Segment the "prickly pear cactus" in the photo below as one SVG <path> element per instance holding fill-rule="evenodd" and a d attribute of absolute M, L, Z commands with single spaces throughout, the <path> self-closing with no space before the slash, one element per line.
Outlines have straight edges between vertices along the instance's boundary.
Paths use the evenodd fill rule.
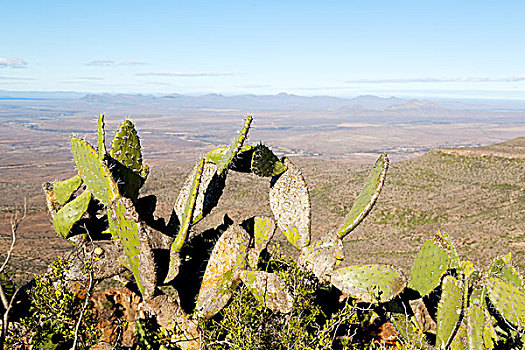
<path fill-rule="evenodd" d="M 204 274 L 197 300 L 195 313 L 200 317 L 210 318 L 218 312 L 227 304 L 231 297 L 231 288 L 235 286 L 240 280 L 240 274 L 246 265 L 246 257 L 250 240 L 249 234 L 239 225 L 231 225 L 221 236 L 215 245 L 213 249 Z"/>
<path fill-rule="evenodd" d="M 127 258 L 124 264 L 133 274 L 138 287 L 142 295 L 147 298 L 153 295 L 157 285 L 157 269 L 155 263 L 152 249 L 149 240 L 149 235 L 146 229 L 139 219 L 132 202 L 127 198 L 122 197 L 117 199 L 112 203 L 110 211 L 116 226 L 117 235 L 126 253 Z"/>
<path fill-rule="evenodd" d="M 286 167 L 286 171 L 272 179 L 271 187 L 269 192 L 270 206 L 279 227 L 287 239 L 295 248 L 300 249 L 310 244 L 310 220 L 311 212 L 309 195 L 306 183 L 300 170 L 287 158 L 283 158 L 283 162 Z"/>
<path fill-rule="evenodd" d="M 200 183 L 195 201 L 195 206 L 193 213 L 191 224 L 194 225 L 204 218 L 216 206 L 225 186 L 225 182 L 226 178 L 225 174 L 221 175 L 217 174 L 217 165 L 209 161 L 204 161 L 202 171 L 200 168 L 200 163 L 197 163 L 192 172 L 188 177 L 177 198 L 174 208 L 176 214 L 180 220 L 185 216 L 187 200 L 194 185 L 195 174 L 198 172 L 202 172 Z"/>
<path fill-rule="evenodd" d="M 63 181 L 55 182 L 52 185 L 52 189 L 56 197 L 56 199 L 60 205 L 64 205 L 71 197 L 75 191 L 77 191 L 82 183 L 81 177 L 77 175 Z"/>
<path fill-rule="evenodd" d="M 299 259 L 299 263 L 304 266 L 309 270 L 313 272 L 316 277 L 321 281 L 329 281 L 331 273 L 337 264 L 341 262 L 344 258 L 343 244 L 341 238 L 332 231 L 331 231 L 313 243 L 301 249 L 301 253 Z"/>
<path fill-rule="evenodd" d="M 342 237 L 346 236 L 349 233 L 368 215 L 378 198 L 385 180 L 389 162 L 386 154 L 383 154 L 377 161 L 369 177 L 359 195 L 338 231 L 338 235 Z"/>
<path fill-rule="evenodd" d="M 142 157 L 140 141 L 133 123 L 126 119 L 120 126 L 114 137 L 109 153 L 110 156 L 128 168 L 136 173 L 140 173 L 142 170 Z"/>
<path fill-rule="evenodd" d="M 260 177 L 266 177 L 278 175 L 282 173 L 286 170 L 286 167 L 268 147 L 262 144 L 258 144 L 260 145 L 255 146 L 253 152 L 251 164 L 251 172 Z"/>
<path fill-rule="evenodd" d="M 248 262 L 249 266 L 253 269 L 257 269 L 257 263 L 261 252 L 265 249 L 272 238 L 274 234 L 276 226 L 274 220 L 268 217 L 257 216 L 252 218 L 245 221 L 242 225 L 246 230 L 248 232 L 253 234 L 253 247 L 250 248 L 248 254 Z"/>
<path fill-rule="evenodd" d="M 100 159 L 103 160 L 105 159 L 107 151 L 106 152 L 105 141 L 105 131 L 104 129 L 105 125 L 104 120 L 105 116 L 101 114 L 98 119 L 98 131 L 97 135 L 98 147 L 98 154 Z"/>
<path fill-rule="evenodd" d="M 254 297 L 262 304 L 273 311 L 277 311 L 283 313 L 288 313 L 292 311 L 293 303 L 293 299 L 286 289 L 284 282 L 275 274 L 262 271 L 247 271 L 245 270 L 240 273 L 240 277 L 245 286 L 249 289 Z"/>
<path fill-rule="evenodd" d="M 505 320 L 515 326 L 523 327 L 525 324 L 525 292 L 514 285 L 506 282 L 501 279 L 492 277 L 487 280 L 487 293 L 491 303 L 501 316 L 505 317 Z"/>
<path fill-rule="evenodd" d="M 354 266 L 333 270 L 331 277 L 331 283 L 345 294 L 366 303 L 383 303 L 391 300 L 402 292 L 406 285 L 406 280 L 401 272 L 392 266 L 379 264 L 377 265 L 370 265 Z"/>
<path fill-rule="evenodd" d="M 450 258 L 450 263 L 449 267 L 452 269 L 461 269 L 461 260 L 458 255 L 457 250 L 451 238 L 446 234 L 437 231 L 434 237 L 434 242 L 447 252 Z"/>
<path fill-rule="evenodd" d="M 523 288 L 525 285 L 522 277 L 514 266 L 512 266 L 510 262 L 512 255 L 510 253 L 505 256 L 495 259 L 490 266 L 487 273 L 488 277 L 492 277 L 499 278 L 519 288 Z"/>
<path fill-rule="evenodd" d="M 466 329 L 468 345 L 469 349 L 476 350 L 483 350 L 483 332 L 485 325 L 485 319 L 482 308 L 476 304 L 471 304 L 467 310 L 466 315 Z"/>
<path fill-rule="evenodd" d="M 182 191 L 185 202 L 185 209 L 183 213 L 181 213 L 181 221 L 178 233 L 170 248 L 170 255 L 169 270 L 164 282 L 168 283 L 176 277 L 180 263 L 180 259 L 179 254 L 187 238 L 190 227 L 192 223 L 198 195 L 204 168 L 205 160 L 202 158 L 196 167 L 191 187 L 189 188 L 187 192 Z"/>
<path fill-rule="evenodd" d="M 438 305 L 437 320 L 436 346 L 441 349 L 446 349 L 452 340 L 459 324 L 460 319 L 462 315 L 463 301 L 463 287 L 462 282 L 451 276 L 445 276 L 442 286 L 442 292 L 441 299 Z"/>
<path fill-rule="evenodd" d="M 91 195 L 90 191 L 86 190 L 81 194 L 73 200 L 67 203 L 57 212 L 53 218 L 53 226 L 56 232 L 63 238 L 68 238 L 70 234 L 72 228 L 75 223 L 78 222 L 87 210 L 91 199 Z"/>
<path fill-rule="evenodd" d="M 83 140 L 75 137 L 70 138 L 71 148 L 76 166 L 78 170 L 79 175 L 86 186 L 95 198 L 109 208 L 111 204 L 119 195 L 118 187 L 105 163 L 101 161 L 93 147 Z"/>
<path fill-rule="evenodd" d="M 413 263 L 410 273 L 410 280 L 407 287 L 417 291 L 422 297 L 428 294 L 440 284 L 441 278 L 449 268 L 450 258 L 447 252 L 439 246 L 431 239 L 425 241 Z"/>
<path fill-rule="evenodd" d="M 223 156 L 218 163 L 218 167 L 217 172 L 220 176 L 228 167 L 231 163 L 233 159 L 240 151 L 247 136 L 252 120 L 252 116 L 248 116 L 245 120 L 244 124 L 237 138 L 230 146 L 226 151 Z"/>

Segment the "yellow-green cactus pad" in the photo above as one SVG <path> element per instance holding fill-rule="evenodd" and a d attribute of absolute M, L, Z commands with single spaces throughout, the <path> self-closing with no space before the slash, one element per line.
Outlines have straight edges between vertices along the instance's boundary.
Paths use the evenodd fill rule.
<path fill-rule="evenodd" d="M 104 162 L 100 160 L 97 153 L 93 148 L 93 147 L 83 140 L 73 136 L 70 140 L 71 144 L 71 148 L 79 175 L 93 196 L 107 207 L 119 196 L 118 186 L 112 177 L 110 171 Z"/>
<path fill-rule="evenodd" d="M 436 244 L 433 240 L 430 239 L 425 241 L 413 263 L 410 273 L 410 280 L 407 287 L 417 291 L 422 296 L 427 295 L 439 285 L 441 281 L 441 277 L 445 274 L 449 267 L 450 262 L 450 258 L 447 252 L 442 248 Z"/>
<path fill-rule="evenodd" d="M 440 301 L 438 305 L 437 316 L 436 348 L 446 349 L 452 340 L 456 331 L 459 326 L 459 323 L 462 312 L 463 302 L 463 283 L 451 276 L 445 276 L 442 285 L 442 293 Z"/>
<path fill-rule="evenodd" d="M 378 198 L 385 180 L 389 162 L 387 155 L 383 153 L 377 161 L 371 173 L 359 195 L 338 231 L 339 236 L 344 237 L 349 233 L 368 215 Z"/>
<path fill-rule="evenodd" d="M 74 192 L 78 190 L 78 189 L 82 183 L 81 177 L 77 175 L 71 178 L 61 181 L 52 183 L 52 189 L 55 194 L 57 200 L 60 205 L 64 205 L 71 197 Z"/>
<path fill-rule="evenodd" d="M 68 238 L 71 230 L 74 224 L 79 221 L 84 214 L 87 210 L 91 199 L 91 193 L 86 190 L 81 194 L 73 200 L 69 202 L 60 209 L 53 218 L 53 226 L 56 232 L 63 238 Z"/>
<path fill-rule="evenodd" d="M 390 265 L 374 264 L 370 265 L 353 266 L 334 270 L 331 275 L 331 283 L 343 293 L 360 301 L 368 303 L 383 303 L 391 300 L 402 292 L 406 285 L 406 279 L 400 271 Z"/>

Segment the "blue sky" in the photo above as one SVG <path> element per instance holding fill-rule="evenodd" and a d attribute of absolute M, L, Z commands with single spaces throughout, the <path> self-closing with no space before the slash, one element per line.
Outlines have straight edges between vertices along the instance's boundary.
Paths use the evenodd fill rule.
<path fill-rule="evenodd" d="M 226 1 L 30 1 L 0 0 L 0 90 L 25 90 L 145 93 L 161 94 L 170 93 L 198 94 L 209 93 L 238 94 L 242 93 L 269 94 L 284 92 L 306 95 L 329 95 L 350 97 L 366 93 L 403 96 L 469 97 L 525 99 L 525 1 L 424 1 Z"/>

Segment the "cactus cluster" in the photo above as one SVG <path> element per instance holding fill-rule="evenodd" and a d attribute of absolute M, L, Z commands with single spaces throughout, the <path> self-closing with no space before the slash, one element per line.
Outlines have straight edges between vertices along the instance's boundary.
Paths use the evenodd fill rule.
<path fill-rule="evenodd" d="M 494 262 L 484 278 L 469 261 L 462 261 L 450 239 L 445 235 L 439 234 L 424 243 L 407 278 L 399 269 L 389 265 L 377 264 L 336 268 L 343 259 L 343 239 L 360 224 L 375 204 L 383 186 L 389 162 L 386 153 L 380 156 L 364 186 L 342 223 L 312 241 L 311 226 L 311 208 L 308 188 L 300 170 L 286 157 L 280 159 L 266 146 L 245 144 L 252 120 L 249 116 L 231 145 L 213 149 L 199 160 L 185 182 L 174 204 L 171 217 L 167 222 L 153 219 L 155 201 L 148 197 L 140 197 L 140 189 L 148 177 L 149 169 L 143 162 L 139 138 L 133 124 L 127 120 L 120 125 L 108 152 L 105 146 L 104 116 L 100 116 L 98 126 L 98 150 L 78 137 L 71 137 L 71 147 L 78 174 L 70 179 L 43 185 L 56 233 L 77 245 L 77 263 L 82 264 L 87 259 L 84 247 L 89 244 L 99 248 L 93 267 L 98 279 L 119 276 L 121 280 L 125 270 L 130 270 L 134 278 L 126 280 L 141 293 L 145 310 L 153 314 L 162 327 L 180 329 L 181 348 L 199 348 L 197 318 L 212 318 L 227 305 L 236 286 L 242 284 L 266 307 L 281 314 L 290 312 L 293 305 L 292 297 L 276 273 L 259 269 L 261 253 L 266 249 L 277 228 L 298 252 L 300 264 L 322 281 L 337 288 L 345 296 L 373 305 L 376 312 L 393 323 L 402 338 L 410 339 L 413 330 L 435 335 L 435 345 L 441 348 L 465 348 L 466 344 L 481 344 L 488 349 L 497 342 L 502 332 L 522 332 L 525 319 L 525 299 L 523 279 L 509 263 L 510 257 L 504 257 Z M 229 171 L 255 174 L 269 179 L 269 202 L 274 218 L 256 216 L 236 225 L 226 216 L 223 225 L 200 232 L 193 231 L 193 226 L 207 216 L 218 203 L 224 189 Z M 169 298 L 158 288 L 164 285 L 173 286 L 178 293 Z M 81 273 L 73 274 L 69 278 L 86 278 Z M 201 281 L 196 275 L 200 268 L 204 273 Z M 484 348 L 472 345 L 472 349 Z"/>

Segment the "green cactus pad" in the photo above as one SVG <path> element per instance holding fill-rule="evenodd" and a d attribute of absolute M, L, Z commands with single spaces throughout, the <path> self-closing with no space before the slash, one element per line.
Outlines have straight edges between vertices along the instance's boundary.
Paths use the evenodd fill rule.
<path fill-rule="evenodd" d="M 98 119 L 98 132 L 97 136 L 98 146 L 98 151 L 99 159 L 104 160 L 106 155 L 105 139 L 104 122 L 104 116 L 105 115 L 101 114 Z"/>
<path fill-rule="evenodd" d="M 293 299 L 286 289 L 286 285 L 276 274 L 263 271 L 247 271 L 245 270 L 240 273 L 240 277 L 245 286 L 249 289 L 253 296 L 262 304 L 273 311 L 277 311 L 283 313 L 288 313 L 292 311 L 293 303 Z"/>
<path fill-rule="evenodd" d="M 414 335 L 414 331 L 416 327 L 412 322 L 412 318 L 403 312 L 391 312 L 387 311 L 387 317 L 401 337 L 400 341 L 407 341 L 413 339 Z"/>
<path fill-rule="evenodd" d="M 416 291 L 422 296 L 427 295 L 439 285 L 441 278 L 449 268 L 450 258 L 447 252 L 435 243 L 433 240 L 430 239 L 425 241 L 413 263 L 410 273 L 410 280 L 407 287 Z"/>
<path fill-rule="evenodd" d="M 140 141 L 134 126 L 132 122 L 126 119 L 120 126 L 114 137 L 109 153 L 111 157 L 136 173 L 140 174 L 142 170 L 142 158 Z"/>
<path fill-rule="evenodd" d="M 359 194 L 350 211 L 344 220 L 343 223 L 338 230 L 338 235 L 344 237 L 349 233 L 368 215 L 375 203 L 381 191 L 385 180 L 389 162 L 386 154 L 383 154 L 377 161 L 372 171 L 363 188 Z"/>
<path fill-rule="evenodd" d="M 474 304 L 471 304 L 468 309 L 466 313 L 466 327 L 469 349 L 476 350 L 483 350 L 483 332 L 485 325 L 485 320 L 482 308 L 478 305 Z"/>
<path fill-rule="evenodd" d="M 202 170 L 200 168 L 200 163 L 197 163 L 192 172 L 188 177 L 180 191 L 173 209 L 181 221 L 185 214 L 187 201 L 194 186 L 195 174 L 200 170 L 202 173 L 198 190 L 191 224 L 194 225 L 204 218 L 217 205 L 225 186 L 226 174 L 220 175 L 217 172 L 217 165 L 209 161 L 205 161 Z"/>
<path fill-rule="evenodd" d="M 278 175 L 282 173 L 286 170 L 286 167 L 268 147 L 262 144 L 260 144 L 255 147 L 252 155 L 251 166 L 251 171 L 256 175 L 260 177 L 266 177 Z"/>
<path fill-rule="evenodd" d="M 391 265 L 371 265 L 353 266 L 334 270 L 331 275 L 331 283 L 345 294 L 366 303 L 383 303 L 391 300 L 402 292 L 406 285 L 406 280 L 401 272 Z"/>
<path fill-rule="evenodd" d="M 451 341 L 449 347 L 446 349 L 455 350 L 465 350 L 469 349 L 468 344 L 467 326 L 465 321 L 463 321 L 460 325 L 456 332 L 454 337 Z M 477 349 L 475 348 L 470 348 L 473 349 Z"/>
<path fill-rule="evenodd" d="M 226 170 L 234 158 L 241 149 L 246 138 L 252 121 L 252 116 L 246 117 L 242 130 L 241 129 L 237 138 L 229 147 L 222 157 L 217 165 L 218 165 L 217 173 L 220 175 Z"/>
<path fill-rule="evenodd" d="M 192 221 L 201 182 L 205 162 L 204 158 L 197 164 L 193 178 L 192 185 L 187 194 L 186 198 L 185 210 L 181 217 L 181 221 L 178 233 L 170 248 L 170 261 L 168 273 L 163 283 L 168 283 L 176 277 L 180 263 L 179 258 L 179 254 L 186 240 Z"/>
<path fill-rule="evenodd" d="M 507 282 L 512 284 L 517 287 L 523 289 L 524 285 L 523 279 L 519 272 L 515 267 L 510 264 L 511 256 L 511 252 L 505 256 L 495 259 L 490 266 L 487 273 L 488 277 L 492 277 L 499 278 Z"/>
<path fill-rule="evenodd" d="M 78 189 L 82 183 L 81 177 L 77 175 L 64 181 L 56 182 L 52 184 L 52 189 L 56 197 L 56 199 L 60 205 L 64 205 L 71 197 L 74 192 L 78 190 Z"/>
<path fill-rule="evenodd" d="M 231 225 L 221 236 L 218 240 L 213 249 L 204 274 L 197 300 L 195 312 L 199 317 L 210 318 L 218 312 L 227 304 L 231 297 L 231 288 L 237 284 L 240 279 L 240 274 L 246 265 L 246 257 L 250 238 L 248 233 L 239 225 Z"/>
<path fill-rule="evenodd" d="M 142 175 L 123 165 L 119 162 L 113 159 L 109 159 L 108 162 L 110 165 L 112 176 L 115 180 L 118 185 L 119 193 L 123 196 L 130 198 L 135 201 L 138 197 L 140 189 L 144 183 L 145 180 Z"/>
<path fill-rule="evenodd" d="M 316 277 L 321 281 L 329 281 L 331 273 L 337 264 L 343 260 L 344 256 L 343 246 L 341 238 L 332 230 L 315 242 L 301 249 L 301 253 L 299 257 L 299 263 L 304 266 L 309 270 L 313 272 Z"/>
<path fill-rule="evenodd" d="M 443 280 L 441 298 L 438 305 L 437 316 L 436 347 L 445 349 L 450 344 L 459 325 L 460 318 L 462 313 L 463 301 L 463 289 L 462 282 L 451 276 L 446 276 Z"/>
<path fill-rule="evenodd" d="M 63 238 L 68 238 L 71 230 L 74 224 L 79 221 L 84 214 L 87 210 L 91 199 L 91 193 L 86 190 L 81 194 L 73 200 L 60 209 L 53 218 L 53 226 L 58 235 L 59 235 Z"/>
<path fill-rule="evenodd" d="M 485 349 L 494 349 L 494 348 L 496 344 L 495 344 L 499 339 L 498 335 L 491 322 L 486 322 L 483 331 L 483 345 Z"/>
<path fill-rule="evenodd" d="M 217 165 L 223 160 L 228 151 L 230 147 L 231 146 L 221 146 L 210 151 L 204 156 L 205 160 L 213 163 Z M 253 149 L 254 148 L 250 145 L 243 144 L 241 148 L 238 153 L 238 154 L 242 153 L 247 152 Z"/>
<path fill-rule="evenodd" d="M 105 163 L 101 161 L 93 147 L 83 140 L 75 137 L 70 138 L 71 148 L 78 172 L 86 186 L 95 198 L 107 207 L 109 207 L 115 198 L 119 197 L 118 187 Z"/>
<path fill-rule="evenodd" d="M 454 269 L 461 269 L 461 261 L 457 252 L 456 248 L 454 244 L 449 236 L 439 231 L 438 230 L 433 239 L 437 245 L 438 245 L 447 252 L 450 258 L 450 264 L 449 268 Z"/>
<path fill-rule="evenodd" d="M 247 220 L 242 224 L 246 231 L 253 234 L 254 242 L 254 246 L 249 250 L 248 255 L 248 262 L 249 266 L 253 269 L 257 269 L 257 264 L 260 254 L 267 246 L 274 234 L 276 226 L 274 220 L 268 217 L 257 216 Z"/>
<path fill-rule="evenodd" d="M 130 199 L 123 197 L 115 200 L 112 204 L 110 210 L 115 227 L 116 233 L 123 247 L 127 257 L 125 265 L 133 274 L 139 290 L 144 297 L 152 296 L 156 287 L 156 267 L 154 262 L 152 250 L 148 240 L 148 235 L 144 226 L 141 222 Z"/>
<path fill-rule="evenodd" d="M 487 282 L 487 293 L 491 303 L 499 313 L 504 317 L 506 321 L 516 326 L 521 326 L 525 325 L 525 292 L 514 285 L 498 278 L 490 277 Z"/>
<path fill-rule="evenodd" d="M 278 226 L 288 240 L 295 248 L 300 249 L 310 244 L 310 224 L 311 208 L 309 195 L 307 186 L 300 170 L 287 158 L 283 158 L 283 162 L 287 169 L 284 173 L 273 178 L 269 193 L 270 205 Z"/>

